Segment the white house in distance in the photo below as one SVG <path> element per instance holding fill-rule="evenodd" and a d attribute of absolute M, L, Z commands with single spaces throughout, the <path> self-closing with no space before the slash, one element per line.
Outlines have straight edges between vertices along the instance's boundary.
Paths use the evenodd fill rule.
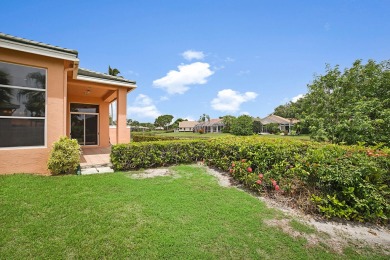
<path fill-rule="evenodd" d="M 179 122 L 179 132 L 193 132 L 194 128 L 198 123 L 199 125 L 199 122 L 195 121 L 181 121 L 183 122 Z"/>
<path fill-rule="evenodd" d="M 285 118 L 272 114 L 268 116 L 258 120 L 261 122 L 262 126 L 262 131 L 263 133 L 267 133 L 268 132 L 267 125 L 272 124 L 270 123 L 278 124 L 280 130 L 283 131 L 288 131 L 288 133 L 290 133 L 292 128 L 294 125 L 295 124 L 299 122 L 299 120 L 295 119 L 289 119 Z"/>
<path fill-rule="evenodd" d="M 197 132 L 201 129 L 202 129 L 204 133 L 221 133 L 223 128 L 224 128 L 224 124 L 222 119 L 210 119 L 210 121 L 200 122 L 202 123 L 197 123 L 195 127 L 194 128 L 195 132 Z"/>

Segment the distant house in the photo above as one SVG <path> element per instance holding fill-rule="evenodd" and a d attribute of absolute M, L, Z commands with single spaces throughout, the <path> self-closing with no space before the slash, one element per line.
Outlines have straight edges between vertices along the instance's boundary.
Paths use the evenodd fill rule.
<path fill-rule="evenodd" d="M 164 130 L 164 128 L 162 127 L 156 127 L 155 130 Z"/>
<path fill-rule="evenodd" d="M 207 121 L 196 124 L 194 128 L 194 131 L 197 132 L 201 129 L 203 129 L 204 133 L 221 133 L 224 127 L 224 124 L 222 119 L 212 119 L 209 121 Z"/>
<path fill-rule="evenodd" d="M 196 121 L 181 121 L 183 122 L 179 122 L 179 132 L 192 132 L 194 131 L 194 127 L 198 124 L 200 123 Z"/>
<path fill-rule="evenodd" d="M 269 133 L 267 125 L 272 124 L 278 124 L 279 128 L 279 130 L 284 131 L 288 131 L 288 133 L 290 133 L 292 128 L 295 124 L 299 122 L 299 120 L 295 119 L 289 119 L 285 118 L 272 114 L 262 119 L 258 119 L 258 121 L 260 121 L 262 125 L 262 132 L 265 133 Z"/>

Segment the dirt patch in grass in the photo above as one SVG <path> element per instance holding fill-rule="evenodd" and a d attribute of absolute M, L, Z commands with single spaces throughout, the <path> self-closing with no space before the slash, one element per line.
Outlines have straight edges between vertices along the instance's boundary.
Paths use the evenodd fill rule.
<path fill-rule="evenodd" d="M 153 169 L 149 169 L 139 172 L 134 173 L 130 175 L 131 178 L 136 179 L 141 179 L 158 177 L 163 176 L 173 176 L 174 174 L 174 172 L 167 168 L 157 168 Z"/>
<path fill-rule="evenodd" d="M 297 209 L 289 207 L 288 199 L 281 196 L 265 197 L 252 193 L 251 194 L 265 203 L 268 207 L 280 210 L 286 214 L 287 218 L 269 220 L 265 221 L 265 224 L 279 228 L 284 232 L 295 238 L 303 238 L 307 240 L 307 246 L 324 245 L 337 253 L 341 253 L 345 247 L 351 246 L 357 249 L 361 248 L 363 250 L 367 247 L 382 251 L 385 255 L 390 255 L 390 232 L 389 228 L 365 223 L 359 223 L 348 221 L 332 221 L 313 215 L 308 215 Z M 228 173 L 206 167 L 208 173 L 217 178 L 219 184 L 224 187 L 235 187 L 239 189 L 247 191 L 231 177 Z M 293 222 L 295 221 L 314 228 L 316 232 L 307 232 L 303 229 L 297 228 L 298 224 Z M 203 166 L 199 162 L 197 166 Z"/>

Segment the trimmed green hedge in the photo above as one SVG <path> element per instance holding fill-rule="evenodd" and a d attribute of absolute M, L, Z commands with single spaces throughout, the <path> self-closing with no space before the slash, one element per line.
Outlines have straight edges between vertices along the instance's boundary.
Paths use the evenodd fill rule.
<path fill-rule="evenodd" d="M 390 150 L 386 148 L 382 150 L 357 146 L 344 146 L 294 140 L 276 139 L 261 139 L 257 137 L 231 138 L 189 141 L 176 141 L 133 143 L 113 146 L 111 155 L 111 159 L 115 170 L 127 170 L 163 166 L 182 163 L 189 163 L 202 160 L 208 165 L 229 172 L 238 180 L 249 188 L 262 192 L 273 192 L 277 184 L 279 193 L 292 198 L 299 204 L 303 195 L 311 206 L 327 217 L 337 217 L 361 221 L 379 221 L 386 222 L 390 213 L 389 193 L 390 175 Z"/>
<path fill-rule="evenodd" d="M 121 144 L 112 146 L 111 159 L 114 169 L 118 171 L 146 168 L 165 166 L 183 163 L 190 163 L 202 159 L 205 149 L 205 143 L 198 140 L 182 140 L 180 141 L 167 141 L 145 142 L 125 144 Z"/>
<path fill-rule="evenodd" d="M 174 137 L 164 136 L 146 135 L 144 135 L 132 134 L 132 140 L 135 142 L 142 142 L 159 141 L 173 140 L 175 139 Z"/>

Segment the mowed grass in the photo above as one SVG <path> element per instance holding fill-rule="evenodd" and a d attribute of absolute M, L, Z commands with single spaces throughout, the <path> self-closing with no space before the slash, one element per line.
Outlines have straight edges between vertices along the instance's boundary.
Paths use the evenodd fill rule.
<path fill-rule="evenodd" d="M 67 259 L 71 258 L 82 259 L 110 258 L 115 259 L 227 259 L 304 259 L 367 258 L 378 259 L 385 256 L 376 255 L 370 250 L 361 255 L 348 247 L 345 254 L 334 253 L 331 248 L 321 247 L 308 247 L 305 239 L 294 239 L 277 228 L 266 225 L 263 221 L 283 217 L 280 212 L 266 208 L 262 202 L 250 195 L 237 189 L 220 187 L 214 177 L 207 175 L 204 168 L 193 166 L 178 166 L 173 168 L 177 175 L 144 179 L 132 179 L 129 173 L 119 173 L 83 176 L 69 176 L 51 177 L 27 175 L 0 176 L 0 259 Z"/>

